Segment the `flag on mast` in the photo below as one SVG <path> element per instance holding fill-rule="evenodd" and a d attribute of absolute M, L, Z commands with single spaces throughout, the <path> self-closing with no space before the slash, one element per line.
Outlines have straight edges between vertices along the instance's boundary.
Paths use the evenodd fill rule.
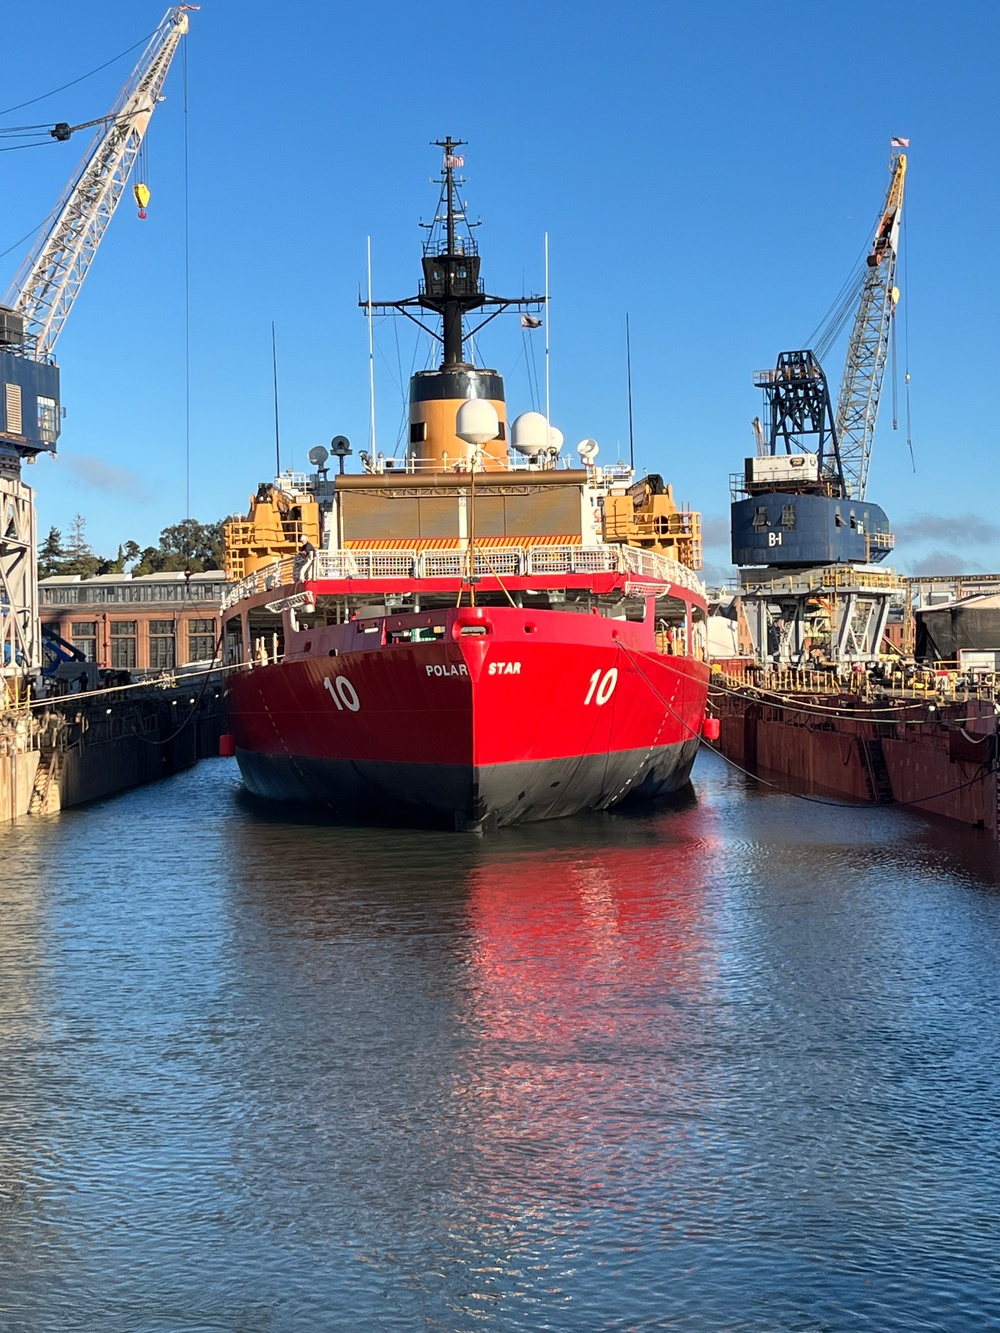
<path fill-rule="evenodd" d="M 908 148 L 910 145 L 910 139 L 902 137 L 891 137 L 891 147 L 898 148 Z"/>
<path fill-rule="evenodd" d="M 464 167 L 465 160 L 463 155 L 446 155 L 444 161 L 445 167 L 451 169 L 458 169 Z"/>
<path fill-rule="evenodd" d="M 521 327 L 525 329 L 536 329 L 542 326 L 542 318 L 525 313 L 521 315 Z"/>

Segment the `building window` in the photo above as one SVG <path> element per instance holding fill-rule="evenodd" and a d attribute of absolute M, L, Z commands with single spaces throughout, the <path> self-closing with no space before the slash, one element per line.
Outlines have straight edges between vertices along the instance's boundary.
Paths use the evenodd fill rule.
<path fill-rule="evenodd" d="M 84 653 L 86 660 L 92 662 L 97 660 L 96 648 L 97 644 L 97 622 L 71 622 L 71 638 L 74 646 Z"/>
<path fill-rule="evenodd" d="M 137 622 L 113 621 L 110 625 L 111 657 L 111 669 L 128 670 L 135 669 L 137 662 L 136 646 L 137 642 Z"/>
<path fill-rule="evenodd" d="M 787 529 L 794 529 L 796 525 L 796 509 L 794 504 L 786 504 L 782 506 L 781 526 Z"/>
<path fill-rule="evenodd" d="M 215 655 L 216 643 L 216 623 L 214 619 L 193 619 L 188 622 L 188 662 L 204 662 L 211 661 Z"/>
<path fill-rule="evenodd" d="M 39 439 L 45 443 L 56 444 L 59 432 L 59 408 L 55 399 L 39 395 L 37 399 Z"/>
<path fill-rule="evenodd" d="M 756 508 L 755 516 L 753 522 L 753 527 L 760 532 L 768 527 L 768 513 L 766 507 L 761 506 Z"/>
<path fill-rule="evenodd" d="M 150 669 L 157 670 L 172 669 L 175 665 L 175 625 L 173 620 L 151 620 L 149 624 L 150 646 L 150 654 L 149 661 Z"/>

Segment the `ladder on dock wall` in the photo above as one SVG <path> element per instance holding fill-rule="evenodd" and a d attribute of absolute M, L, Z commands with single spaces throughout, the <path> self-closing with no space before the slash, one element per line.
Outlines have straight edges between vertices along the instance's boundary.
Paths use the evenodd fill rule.
<path fill-rule="evenodd" d="M 881 738 L 877 735 L 872 737 L 858 737 L 858 745 L 870 801 L 877 804 L 892 803 L 895 799 L 885 759 Z"/>
<path fill-rule="evenodd" d="M 63 751 L 59 749 L 43 749 L 40 754 L 28 810 L 29 815 L 40 815 L 54 813 L 61 809 L 59 780 L 62 769 Z"/>

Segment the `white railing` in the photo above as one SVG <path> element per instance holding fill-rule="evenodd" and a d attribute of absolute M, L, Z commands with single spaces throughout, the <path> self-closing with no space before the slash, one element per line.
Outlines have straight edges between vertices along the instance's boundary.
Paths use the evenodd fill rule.
<path fill-rule="evenodd" d="M 372 550 L 356 549 L 320 552 L 308 558 L 287 558 L 258 570 L 227 590 L 222 602 L 223 611 L 256 593 L 277 589 L 302 580 L 332 579 L 377 580 L 395 578 L 431 579 L 464 577 L 468 572 L 468 553 L 460 550 Z M 704 598 L 706 589 L 694 570 L 659 554 L 624 545 L 606 544 L 598 546 L 477 547 L 475 554 L 475 575 L 504 577 L 615 573 L 682 586 Z M 637 595 L 646 595 L 646 590 L 633 583 Z"/>

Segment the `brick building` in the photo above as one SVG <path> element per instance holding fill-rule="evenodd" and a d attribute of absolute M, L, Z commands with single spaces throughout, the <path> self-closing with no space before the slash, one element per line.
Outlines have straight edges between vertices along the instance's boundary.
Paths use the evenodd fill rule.
<path fill-rule="evenodd" d="M 159 573 L 134 578 L 128 574 L 105 574 L 86 579 L 76 576 L 54 576 L 39 581 L 39 609 L 41 621 L 103 668 L 141 673 L 157 673 L 194 662 L 208 662 L 213 658 L 220 630 L 220 606 L 225 584 L 223 571 L 213 570 L 187 576 L 183 573 Z"/>

